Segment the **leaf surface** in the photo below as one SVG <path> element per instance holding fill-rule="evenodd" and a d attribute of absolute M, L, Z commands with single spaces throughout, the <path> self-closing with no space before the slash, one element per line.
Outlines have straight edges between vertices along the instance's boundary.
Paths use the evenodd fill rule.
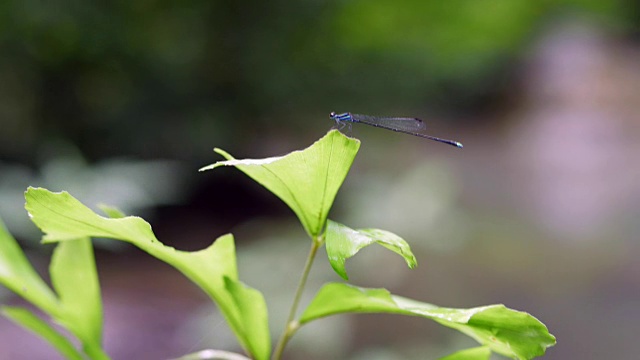
<path fill-rule="evenodd" d="M 292 209 L 309 235 L 316 238 L 324 229 L 327 216 L 339 189 L 345 178 L 360 146 L 360 141 L 345 136 L 336 130 L 331 130 L 322 138 L 304 150 L 294 151 L 284 156 L 259 159 L 235 159 L 228 153 L 220 149 L 213 149 L 227 159 L 202 168 L 201 172 L 223 166 L 234 166 L 276 195 Z"/>
<path fill-rule="evenodd" d="M 26 207 L 33 221 L 45 234 L 43 238 L 43 242 L 61 242 L 75 240 L 84 237 L 104 237 L 129 242 L 157 258 L 175 267 L 203 290 L 217 305 L 244 349 L 256 359 L 261 360 L 268 359 L 270 352 L 270 336 L 268 330 L 266 307 L 263 296 L 256 291 L 240 290 L 230 292 L 226 283 L 238 283 L 235 248 L 233 237 L 229 234 L 222 236 L 206 249 L 194 252 L 179 251 L 158 241 L 153 233 L 149 224 L 141 218 L 132 216 L 112 218 L 106 218 L 97 214 L 66 192 L 54 193 L 42 188 L 29 188 L 25 196 L 27 201 Z M 255 307 L 247 312 L 248 303 Z"/>
<path fill-rule="evenodd" d="M 385 289 L 367 289 L 339 283 L 330 283 L 321 288 L 299 319 L 301 325 L 319 318 L 342 313 L 390 313 L 424 317 L 462 332 L 473 338 L 481 344 L 489 347 L 492 351 L 509 357 L 521 359 L 530 359 L 544 354 L 546 349 L 555 344 L 555 337 L 549 333 L 545 325 L 529 314 L 507 308 L 503 305 L 492 305 L 467 309 L 444 308 L 398 296 L 392 295 Z"/>
<path fill-rule="evenodd" d="M 417 261 L 407 242 L 398 236 L 388 231 L 377 229 L 361 229 L 355 230 L 336 222 L 329 220 L 327 224 L 327 229 L 325 237 L 326 248 L 330 264 L 339 275 L 346 280 L 348 280 L 345 267 L 345 263 L 347 259 L 355 255 L 358 251 L 367 246 L 377 243 L 402 256 L 410 269 L 417 266 Z"/>

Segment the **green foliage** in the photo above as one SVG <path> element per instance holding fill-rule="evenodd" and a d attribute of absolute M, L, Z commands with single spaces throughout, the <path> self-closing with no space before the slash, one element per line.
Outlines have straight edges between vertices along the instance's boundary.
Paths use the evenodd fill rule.
<path fill-rule="evenodd" d="M 394 295 L 383 289 L 365 289 L 346 284 L 330 283 L 322 287 L 301 315 L 297 318 L 297 308 L 318 248 L 326 243 L 329 261 L 337 274 L 346 279 L 345 261 L 364 247 L 376 243 L 402 256 L 410 268 L 416 267 L 416 260 L 407 242 L 395 234 L 379 229 L 354 229 L 326 219 L 332 203 L 357 153 L 360 143 L 334 130 L 306 149 L 275 158 L 238 160 L 221 150 L 215 149 L 227 159 L 204 168 L 211 169 L 222 166 L 235 166 L 276 195 L 291 207 L 312 240 L 312 244 L 284 331 L 270 358 L 280 359 L 288 341 L 300 327 L 314 320 L 341 313 L 389 313 L 427 318 L 466 334 L 484 346 L 453 354 L 450 359 L 486 359 L 489 351 L 519 359 L 529 359 L 544 354 L 546 348 L 555 345 L 555 339 L 542 323 L 529 314 L 494 305 L 465 309 L 444 308 Z M 32 302 L 81 341 L 83 352 L 92 359 L 104 359 L 108 356 L 101 350 L 102 308 L 90 237 L 101 237 L 128 242 L 176 268 L 197 285 L 216 303 L 244 350 L 251 358 L 262 360 L 269 358 L 271 347 L 266 303 L 261 293 L 241 283 L 238 278 L 234 240 L 231 234 L 222 236 L 204 250 L 193 252 L 179 251 L 158 241 L 149 224 L 139 217 L 127 216 L 113 208 L 102 207 L 111 218 L 98 215 L 66 192 L 55 193 L 39 188 L 29 188 L 25 194 L 26 207 L 33 222 L 44 232 L 43 242 L 57 243 L 50 269 L 55 295 L 39 278 L 9 234 L 0 226 L 0 269 L 0 282 Z M 28 311 L 6 307 L 2 309 L 3 315 L 30 329 L 49 341 L 67 358 L 76 359 L 80 356 L 66 338 Z M 200 358 L 214 353 L 226 359 L 244 358 L 238 354 L 211 350 L 188 355 L 183 358 Z"/>
<path fill-rule="evenodd" d="M 356 254 L 361 249 L 372 244 L 377 243 L 402 256 L 410 268 L 417 266 L 417 261 L 410 248 L 407 242 L 398 236 L 387 231 L 376 229 L 363 229 L 355 230 L 333 221 L 329 220 L 327 224 L 327 229 L 325 237 L 327 254 L 332 267 L 343 279 L 348 280 L 345 267 L 345 261 Z"/>
<path fill-rule="evenodd" d="M 270 337 L 268 331 L 266 305 L 260 293 L 241 284 L 238 279 L 234 241 L 231 234 L 222 236 L 206 249 L 195 252 L 184 252 L 162 244 L 156 238 L 147 222 L 140 218 L 132 216 L 112 219 L 100 216 L 67 193 L 55 193 L 42 189 L 30 188 L 26 194 L 26 207 L 33 221 L 45 234 L 43 238 L 43 242 L 73 242 L 80 237 L 103 237 L 129 242 L 157 258 L 175 267 L 202 289 L 217 305 L 241 344 L 255 359 L 267 359 L 270 351 Z"/>
<path fill-rule="evenodd" d="M 48 287 L 31 266 L 13 238 L 7 232 L 0 222 L 0 283 L 12 290 L 47 314 L 57 323 L 63 326 L 81 342 L 84 353 L 92 359 L 104 359 L 108 358 L 101 348 L 102 328 L 102 308 L 98 281 L 91 243 L 87 237 L 79 236 L 72 241 L 58 245 L 54 251 L 50 269 L 51 280 L 58 296 Z M 69 358 L 77 358 L 78 354 L 64 337 L 51 327 L 41 321 L 30 311 L 6 307 L 2 307 L 2 314 L 43 337 Z"/>
<path fill-rule="evenodd" d="M 262 159 L 257 160 L 253 159 L 237 160 L 227 153 L 219 149 L 214 150 L 225 157 L 228 161 L 221 161 L 201 169 L 201 171 L 209 170 L 221 166 L 234 166 L 275 194 L 295 212 L 308 234 L 313 237 L 320 235 L 324 229 L 328 213 L 340 187 L 345 178 L 359 148 L 360 141 L 342 136 L 338 131 L 332 130 L 324 138 L 303 151 L 294 151 L 285 156 Z"/>
<path fill-rule="evenodd" d="M 390 313 L 414 316 L 419 316 L 431 319 L 445 326 L 456 329 L 468 335 L 497 353 L 520 359 L 530 359 L 537 356 L 543 355 L 546 348 L 555 344 L 555 339 L 543 324 L 529 314 L 509 309 L 501 305 L 493 305 L 467 309 L 456 309 L 440 307 L 390 294 L 386 289 L 367 289 L 355 287 L 347 284 L 331 283 L 324 286 L 315 297 L 300 318 L 300 323 L 304 324 L 322 317 L 343 313 Z"/>
<path fill-rule="evenodd" d="M 474 348 L 462 350 L 441 358 L 438 360 L 490 360 L 491 350 L 488 346 L 482 346 Z"/>
<path fill-rule="evenodd" d="M 102 307 L 97 272 L 94 260 L 92 243 L 88 237 L 81 237 L 73 241 L 69 241 L 58 245 L 54 251 L 49 270 L 53 286 L 60 300 L 60 310 L 57 316 L 58 322 L 78 337 L 82 343 L 84 349 L 88 354 L 101 353 L 101 347 L 103 320 Z"/>
<path fill-rule="evenodd" d="M 45 312 L 50 313 L 55 313 L 59 305 L 55 294 L 46 284 L 31 265 L 13 237 L 9 234 L 1 220 L 0 223 L 0 283 L 20 296 Z"/>

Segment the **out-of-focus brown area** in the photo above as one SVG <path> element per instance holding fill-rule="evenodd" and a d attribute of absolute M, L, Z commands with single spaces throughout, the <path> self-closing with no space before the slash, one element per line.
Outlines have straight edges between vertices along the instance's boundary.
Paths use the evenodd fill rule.
<path fill-rule="evenodd" d="M 0 4 L 0 215 L 45 278 L 51 247 L 37 244 L 41 235 L 23 211 L 23 193 L 28 185 L 68 191 L 90 207 L 103 202 L 149 220 L 160 241 L 183 250 L 202 249 L 223 233 L 232 232 L 237 240 L 240 279 L 266 294 L 274 340 L 281 331 L 309 244 L 293 213 L 271 194 L 233 168 L 198 174 L 196 169 L 219 159 L 210 149 L 219 146 L 239 158 L 275 156 L 308 146 L 330 128 L 329 111 L 423 117 L 433 135 L 462 141 L 464 149 L 355 124 L 351 134 L 362 141 L 360 152 L 329 217 L 352 227 L 375 227 L 395 232 L 411 244 L 420 266 L 410 271 L 400 257 L 380 248 L 368 248 L 346 264 L 351 284 L 386 288 L 396 294 L 447 307 L 470 307 L 498 303 L 534 314 L 557 338 L 558 344 L 547 351 L 547 359 L 633 359 L 640 350 L 636 337 L 640 329 L 640 222 L 640 55 L 638 5 L 621 1 L 493 2 L 408 2 L 402 5 L 386 0 L 343 2 L 142 1 L 108 3 L 8 1 Z M 115 359 L 166 359 L 209 348 L 238 350 L 238 345 L 219 314 L 203 293 L 172 268 L 125 244 L 101 240 L 95 242 L 105 310 L 105 349 Z M 332 317 L 309 325 L 296 334 L 287 351 L 287 359 L 432 359 L 475 344 L 464 336 L 423 319 L 380 315 Z M 59 359 L 52 346 L 0 317 L 0 359 Z M 323 282 L 339 280 L 320 253 L 306 293 L 307 302 Z M 23 304 L 4 288 L 0 290 L 1 304 Z"/>

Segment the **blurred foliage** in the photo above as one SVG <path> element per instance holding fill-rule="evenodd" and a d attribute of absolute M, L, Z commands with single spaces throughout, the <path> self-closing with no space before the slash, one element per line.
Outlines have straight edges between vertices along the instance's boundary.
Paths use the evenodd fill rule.
<path fill-rule="evenodd" d="M 134 153 L 144 157 L 165 156 L 191 158 L 214 143 L 225 147 L 232 139 L 248 144 L 271 131 L 325 129 L 331 125 L 300 116 L 305 113 L 320 117 L 331 110 L 359 110 L 372 113 L 431 107 L 444 110 L 472 108 L 494 92 L 500 92 L 510 65 L 541 25 L 563 16 L 588 17 L 599 24 L 624 30 L 631 25 L 633 13 L 624 1 L 571 0 L 559 1 L 406 1 L 401 4 L 387 0 L 331 1 L 163 1 L 159 0 L 98 2 L 71 0 L 60 1 L 10 0 L 0 2 L 0 155 L 19 161 L 34 161 L 38 144 L 61 137 L 77 145 L 91 159 Z M 272 125 L 283 121 L 291 123 L 287 128 Z"/>

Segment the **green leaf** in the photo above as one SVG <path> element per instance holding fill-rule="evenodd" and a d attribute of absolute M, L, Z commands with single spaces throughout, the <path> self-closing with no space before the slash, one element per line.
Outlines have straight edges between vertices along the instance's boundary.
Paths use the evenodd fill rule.
<path fill-rule="evenodd" d="M 114 219 L 110 219 L 100 216 L 74 198 L 66 192 L 54 193 L 42 188 L 34 188 L 30 187 L 25 194 L 26 203 L 25 207 L 29 213 L 31 219 L 45 234 L 42 240 L 47 243 L 78 239 L 84 237 L 100 237 L 118 239 L 144 246 L 150 250 L 155 250 L 154 243 L 159 243 L 155 237 L 149 224 L 139 217 L 130 217 Z"/>
<path fill-rule="evenodd" d="M 322 288 L 301 316 L 299 324 L 304 324 L 319 318 L 342 313 L 392 313 L 404 315 L 419 316 L 431 319 L 445 326 L 456 329 L 470 336 L 493 351 L 509 357 L 521 359 L 529 359 L 543 355 L 546 349 L 555 344 L 555 337 L 549 333 L 545 325 L 529 314 L 509 309 L 502 305 L 493 305 L 468 309 L 441 308 L 434 305 L 392 295 L 386 289 L 370 289 L 354 287 L 346 284 L 330 283 Z"/>
<path fill-rule="evenodd" d="M 81 360 L 85 358 L 76 350 L 69 340 L 59 333 L 52 327 L 41 319 L 28 310 L 16 307 L 4 306 L 0 308 L 2 315 L 38 335 L 54 346 L 66 359 L 77 360 Z"/>
<path fill-rule="evenodd" d="M 37 274 L 26 259 L 18 245 L 0 223 L 0 282 L 38 307 L 71 332 L 82 342 L 85 352 L 93 359 L 107 359 L 101 347 L 102 321 L 102 309 L 92 247 L 88 238 L 67 242 L 56 247 L 50 268 L 51 277 L 54 287 L 58 293 L 59 299 Z M 35 326 L 31 330 L 35 332 L 46 331 L 36 320 L 41 322 L 40 318 L 31 319 L 21 312 L 12 312 L 25 321 L 22 326 Z M 43 335 L 48 341 L 53 337 Z"/>
<path fill-rule="evenodd" d="M 462 350 L 441 358 L 438 360 L 489 360 L 491 355 L 491 349 L 487 346 L 482 346 L 473 348 Z"/>
<path fill-rule="evenodd" d="M 306 149 L 292 152 L 284 156 L 261 159 L 251 159 L 237 160 L 221 149 L 213 150 L 225 157 L 228 161 L 220 161 L 200 169 L 201 171 L 213 169 L 220 166 L 234 166 L 276 195 L 293 210 L 310 236 L 316 237 L 323 232 L 328 213 L 332 205 L 338 190 L 345 178 L 359 148 L 360 141 L 345 136 L 336 130 L 331 130 L 322 138 Z"/>
<path fill-rule="evenodd" d="M 73 333 L 81 341 L 86 352 L 90 354 L 98 354 L 102 352 L 101 348 L 103 316 L 99 284 L 91 240 L 85 237 L 72 241 L 60 242 L 54 250 L 50 267 L 51 281 L 59 297 L 61 305 L 61 311 L 53 315 L 56 321 Z"/>
<path fill-rule="evenodd" d="M 234 240 L 231 234 L 222 236 L 206 249 L 194 252 L 180 251 L 159 242 L 153 233 L 149 224 L 141 218 L 130 216 L 112 219 L 100 216 L 65 192 L 55 193 L 39 188 L 29 188 L 25 195 L 27 202 L 26 207 L 34 223 L 44 232 L 43 242 L 60 242 L 86 237 L 99 237 L 110 238 L 129 242 L 157 258 L 175 267 L 202 289 L 214 300 L 244 349 L 257 360 L 268 359 L 270 351 L 264 351 L 264 344 L 270 342 L 266 323 L 267 315 L 257 316 L 258 310 L 254 310 L 251 315 L 254 319 L 247 319 L 248 314 L 242 311 L 244 301 L 253 301 L 257 309 L 266 309 L 264 298 L 259 293 L 241 292 L 230 293 L 225 284 L 225 279 L 238 281 Z M 249 329 L 245 325 L 253 322 L 254 326 Z M 250 295 L 248 300 L 243 298 Z M 257 321 L 264 322 L 257 325 Z"/>
<path fill-rule="evenodd" d="M 402 256 L 410 268 L 417 266 L 417 261 L 410 248 L 407 242 L 398 236 L 388 231 L 376 229 L 361 229 L 355 230 L 334 221 L 328 220 L 327 229 L 325 236 L 326 245 L 326 249 L 330 263 L 334 270 L 344 279 L 348 280 L 345 267 L 345 260 L 353 256 L 361 249 L 372 244 L 377 243 Z"/>
<path fill-rule="evenodd" d="M 58 311 L 58 300 L 55 294 L 38 274 L 31 265 L 13 237 L 9 233 L 0 219 L 0 283 L 47 313 L 54 314 Z"/>
<path fill-rule="evenodd" d="M 246 286 L 240 282 L 225 277 L 225 285 L 227 290 L 233 298 L 241 315 L 242 326 L 246 337 L 254 339 L 253 345 L 257 354 L 264 354 L 268 357 L 271 350 L 271 343 L 268 325 L 267 308 L 261 292 Z"/>

